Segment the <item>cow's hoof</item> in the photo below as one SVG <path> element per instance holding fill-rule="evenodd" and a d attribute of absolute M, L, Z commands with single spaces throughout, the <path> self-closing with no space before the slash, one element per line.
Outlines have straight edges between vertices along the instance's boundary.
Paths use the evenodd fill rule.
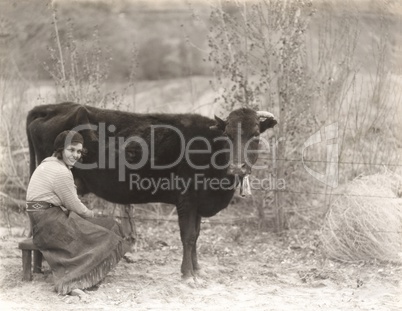
<path fill-rule="evenodd" d="M 193 276 L 195 277 L 192 276 L 188 277 L 183 277 L 182 280 L 183 283 L 192 288 L 205 288 L 207 284 L 206 281 L 199 277 Z"/>
<path fill-rule="evenodd" d="M 198 269 L 194 271 L 195 273 L 195 275 L 197 278 L 202 277 L 200 278 L 205 278 L 207 274 L 206 275 L 205 271 L 201 269 Z"/>
<path fill-rule="evenodd" d="M 197 288 L 197 285 L 194 277 L 190 276 L 187 277 L 183 276 L 182 278 L 182 282 L 186 285 L 192 288 Z"/>

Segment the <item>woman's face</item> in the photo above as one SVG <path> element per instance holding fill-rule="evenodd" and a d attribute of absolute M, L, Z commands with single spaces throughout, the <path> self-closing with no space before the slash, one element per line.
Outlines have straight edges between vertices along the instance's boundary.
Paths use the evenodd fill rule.
<path fill-rule="evenodd" d="M 63 150 L 62 157 L 63 155 L 63 160 L 66 164 L 69 167 L 74 165 L 77 160 L 79 160 L 82 154 L 83 145 L 80 143 L 74 143 L 69 145 Z"/>

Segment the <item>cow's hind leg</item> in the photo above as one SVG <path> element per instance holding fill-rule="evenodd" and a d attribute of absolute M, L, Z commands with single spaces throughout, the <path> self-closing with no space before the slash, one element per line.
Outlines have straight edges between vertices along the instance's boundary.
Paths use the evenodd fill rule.
<path fill-rule="evenodd" d="M 196 218 L 195 228 L 196 232 L 196 237 L 194 245 L 192 249 L 192 263 L 194 272 L 197 273 L 201 270 L 201 268 L 198 262 L 197 249 L 197 241 L 200 234 L 201 224 L 201 216 L 197 215 Z"/>
<path fill-rule="evenodd" d="M 197 226 L 197 220 L 198 216 L 196 210 L 192 210 L 190 205 L 181 205 L 177 207 L 178 213 L 179 223 L 181 239 L 183 247 L 183 258 L 181 267 L 182 277 L 185 279 L 187 279 L 195 276 L 194 272 L 194 268 L 198 267 L 196 251 L 196 242 L 198 237 L 199 231 L 196 230 Z M 195 258 L 196 267 L 193 266 L 193 258 Z"/>

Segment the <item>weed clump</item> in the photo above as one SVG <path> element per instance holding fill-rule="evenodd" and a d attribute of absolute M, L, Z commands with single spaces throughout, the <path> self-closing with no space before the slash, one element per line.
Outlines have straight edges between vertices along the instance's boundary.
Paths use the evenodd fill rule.
<path fill-rule="evenodd" d="M 358 178 L 343 187 L 341 196 L 331 205 L 325 220 L 321 237 L 323 244 L 323 249 L 329 258 L 345 261 L 378 260 L 382 261 L 402 263 L 402 200 L 400 190 L 402 177 L 396 174 L 387 172 Z"/>

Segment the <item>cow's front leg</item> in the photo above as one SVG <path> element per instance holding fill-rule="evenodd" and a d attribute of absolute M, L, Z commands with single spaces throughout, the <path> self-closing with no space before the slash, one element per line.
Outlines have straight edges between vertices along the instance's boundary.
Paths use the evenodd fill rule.
<path fill-rule="evenodd" d="M 199 268 L 197 261 L 196 247 L 196 243 L 198 236 L 199 230 L 197 234 L 197 220 L 199 216 L 197 214 L 196 209 L 192 209 L 190 205 L 185 206 L 178 206 L 178 211 L 179 223 L 181 239 L 183 247 L 183 258 L 181 267 L 182 277 L 185 279 L 195 276 L 194 269 Z"/>

